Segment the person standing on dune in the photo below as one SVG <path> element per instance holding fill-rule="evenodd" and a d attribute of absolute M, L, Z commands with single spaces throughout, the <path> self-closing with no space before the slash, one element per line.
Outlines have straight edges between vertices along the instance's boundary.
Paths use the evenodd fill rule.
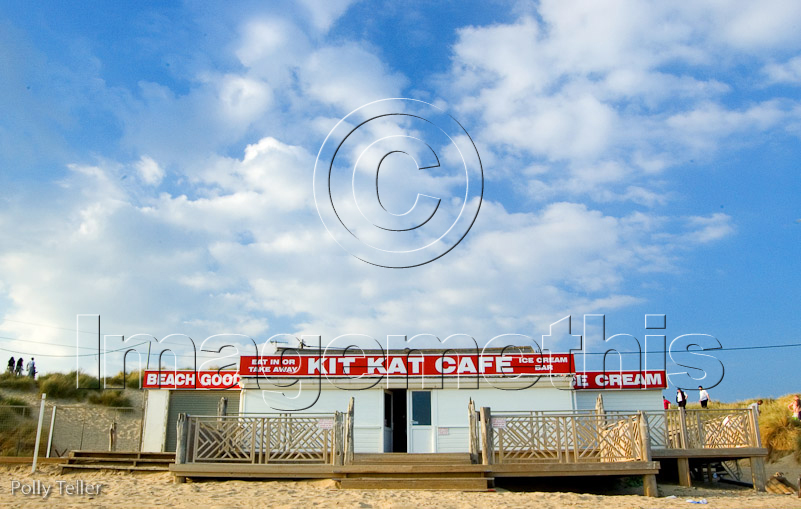
<path fill-rule="evenodd" d="M 794 418 L 801 419 L 801 400 L 797 394 L 793 399 L 788 406 L 792 413 Z"/>
<path fill-rule="evenodd" d="M 708 403 L 710 399 L 708 392 L 701 386 L 698 386 L 699 392 L 699 401 L 701 405 L 702 408 L 707 408 Z"/>

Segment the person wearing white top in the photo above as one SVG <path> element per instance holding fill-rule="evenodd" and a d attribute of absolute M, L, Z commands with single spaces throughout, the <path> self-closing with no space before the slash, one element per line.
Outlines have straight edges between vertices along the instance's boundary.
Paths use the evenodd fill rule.
<path fill-rule="evenodd" d="M 687 401 L 687 397 L 685 393 L 680 389 L 682 388 L 677 388 L 677 392 L 676 401 L 678 405 L 679 408 L 685 408 L 686 406 Z"/>
<path fill-rule="evenodd" d="M 702 408 L 707 408 L 708 403 L 710 398 L 708 392 L 701 387 L 703 386 L 699 386 L 699 400 Z"/>

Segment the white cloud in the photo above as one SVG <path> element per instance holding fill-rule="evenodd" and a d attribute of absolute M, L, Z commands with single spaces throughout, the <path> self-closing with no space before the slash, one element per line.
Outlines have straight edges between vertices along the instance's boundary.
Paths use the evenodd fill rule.
<path fill-rule="evenodd" d="M 782 64 L 773 62 L 768 64 L 764 67 L 763 72 L 767 77 L 770 83 L 784 83 L 797 85 L 801 85 L 801 56 L 797 56 Z"/>
<path fill-rule="evenodd" d="M 684 235 L 684 239 L 691 242 L 700 243 L 710 243 L 727 237 L 734 233 L 735 229 L 732 223 L 732 218 L 726 214 L 722 213 L 716 213 L 709 216 L 694 216 L 687 219 L 688 225 L 692 230 Z"/>
<path fill-rule="evenodd" d="M 399 97 L 406 80 L 402 75 L 392 72 L 379 58 L 359 45 L 348 43 L 340 46 L 322 48 L 311 54 L 299 73 L 302 84 L 303 91 L 319 101 L 339 107 L 346 113 L 373 101 L 393 97 Z"/>
<path fill-rule="evenodd" d="M 784 2 L 772 2 L 764 8 L 750 2 L 733 9 L 728 2 L 682 6 L 625 0 L 602 4 L 590 1 L 569 3 L 545 0 L 512 23 L 469 27 L 459 30 L 452 57 L 452 68 L 439 81 L 444 91 L 457 97 L 458 113 L 472 120 L 476 138 L 490 141 L 491 158 L 515 165 L 532 158 L 539 169 L 521 188 L 540 201 L 554 198 L 587 199 L 600 203 L 627 201 L 651 207 L 665 205 L 672 195 L 665 192 L 666 172 L 693 157 L 711 158 L 723 142 L 748 141 L 754 133 L 780 129 L 796 130 L 793 120 L 798 101 L 769 98 L 760 102 L 731 105 L 730 95 L 744 85 L 729 81 L 738 57 L 751 58 L 777 46 L 801 48 L 801 32 L 792 29 L 787 13 L 799 9 Z M 796 62 L 765 67 L 765 73 L 774 80 L 792 80 Z M 745 29 L 749 12 L 753 14 L 754 30 Z"/>
<path fill-rule="evenodd" d="M 344 14 L 347 10 L 356 1 L 352 0 L 301 0 L 300 2 L 306 9 L 312 20 L 315 27 L 324 32 L 328 31 L 332 24 Z"/>
<path fill-rule="evenodd" d="M 342 115 L 372 100 L 403 95 L 410 82 L 381 51 L 364 42 L 325 35 L 348 8 L 348 2 L 305 4 L 310 20 L 261 13 L 237 20 L 211 65 L 202 61 L 175 86 L 148 81 L 116 96 L 123 133 L 120 149 L 143 155 L 133 165 L 143 189 L 123 180 L 124 166 L 100 156 L 95 164 L 72 164 L 56 200 L 42 200 L 30 189 L 23 200 L 44 202 L 40 210 L 6 207 L 0 213 L 0 289 L 8 304 L 2 315 L 12 320 L 71 324 L 76 312 L 99 313 L 109 321 L 105 332 L 187 333 L 199 337 L 231 330 L 263 338 L 277 332 L 320 334 L 329 339 L 344 333 L 389 334 L 471 334 L 481 341 L 503 332 L 544 333 L 556 316 L 622 309 L 644 301 L 637 284 L 642 273 L 677 271 L 687 250 L 733 236 L 736 218 L 700 210 L 659 212 L 674 196 L 671 168 L 694 153 L 710 153 L 725 142 L 784 127 L 798 103 L 772 98 L 733 105 L 730 94 L 744 87 L 727 73 L 732 61 L 796 41 L 776 2 L 754 17 L 754 33 L 740 34 L 747 17 L 721 2 L 694 8 L 626 1 L 613 3 L 543 1 L 537 13 L 507 24 L 467 27 L 457 31 L 450 69 L 438 78 L 440 103 L 453 104 L 480 150 L 488 181 L 496 186 L 464 243 L 440 261 L 411 270 L 389 271 L 364 264 L 343 251 L 326 233 L 314 207 L 311 185 L 316 149 Z M 63 331 L 6 322 L 1 327 L 8 334 L 63 342 Z M 763 67 L 773 82 L 792 82 L 799 75 L 797 58 Z M 400 179 L 394 191 L 412 192 L 422 181 Z M 431 179 L 432 189 L 447 195 L 451 181 Z M 522 189 L 520 197 L 508 196 L 503 186 Z"/>
<path fill-rule="evenodd" d="M 708 27 L 714 37 L 725 43 L 749 51 L 762 51 L 767 49 L 801 45 L 801 32 L 798 26 L 798 21 L 801 17 L 801 4 L 792 0 L 769 0 L 756 3 L 744 0 L 734 2 L 719 0 L 708 4 L 696 4 L 692 10 L 698 10 L 709 22 Z"/>
<path fill-rule="evenodd" d="M 158 186 L 161 182 L 165 175 L 164 171 L 155 160 L 148 156 L 142 156 L 138 162 L 135 165 L 140 177 L 147 185 Z"/>

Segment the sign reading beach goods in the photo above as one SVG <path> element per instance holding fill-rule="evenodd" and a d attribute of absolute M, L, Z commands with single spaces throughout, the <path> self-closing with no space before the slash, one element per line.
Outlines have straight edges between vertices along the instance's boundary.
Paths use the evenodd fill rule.
<path fill-rule="evenodd" d="M 573 384 L 575 389 L 632 389 L 663 388 L 667 387 L 666 371 L 651 371 L 643 372 L 631 371 L 615 372 L 611 371 L 607 372 L 599 372 L 588 372 L 578 373 L 575 375 Z"/>
<path fill-rule="evenodd" d="M 467 376 L 472 375 L 501 376 L 573 374 L 573 355 L 565 353 L 547 354 L 452 354 L 368 355 L 358 356 L 336 355 L 322 355 L 244 356 L 240 359 L 240 376 L 283 377 L 316 377 L 320 376 L 356 378 L 362 377 L 403 376 Z"/>
<path fill-rule="evenodd" d="M 233 389 L 239 390 L 239 374 L 232 371 L 202 371 L 196 372 L 191 370 L 171 371 L 164 371 L 148 370 L 144 372 L 143 385 L 143 389 L 212 389 L 216 390 Z"/>

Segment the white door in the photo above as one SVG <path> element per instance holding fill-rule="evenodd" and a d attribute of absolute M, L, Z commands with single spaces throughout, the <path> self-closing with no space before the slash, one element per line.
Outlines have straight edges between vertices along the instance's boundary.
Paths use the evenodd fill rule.
<path fill-rule="evenodd" d="M 435 452 L 433 431 L 434 429 L 432 416 L 432 395 L 431 391 L 408 391 L 409 395 L 408 403 L 410 410 L 408 413 L 409 417 L 409 446 L 408 451 L 412 453 L 430 453 Z"/>

